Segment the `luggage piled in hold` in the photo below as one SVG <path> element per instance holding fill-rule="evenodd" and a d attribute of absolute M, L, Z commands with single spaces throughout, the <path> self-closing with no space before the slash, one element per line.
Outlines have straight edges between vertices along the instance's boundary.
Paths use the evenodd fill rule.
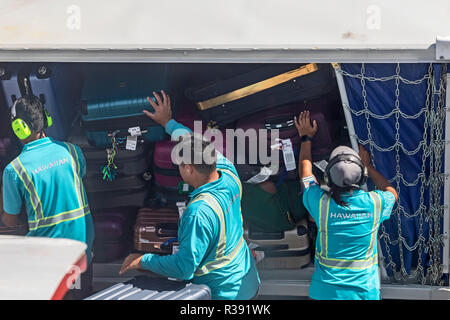
<path fill-rule="evenodd" d="M 203 120 L 207 122 L 214 121 L 220 126 L 225 125 L 251 114 L 277 106 L 297 101 L 311 100 L 327 94 L 331 90 L 334 74 L 330 64 L 313 64 L 299 65 L 272 64 L 259 67 L 255 70 L 193 88 L 188 88 L 185 93 L 188 99 L 196 103 Z"/>
<path fill-rule="evenodd" d="M 306 110 L 310 110 L 310 115 L 311 121 L 317 121 L 318 130 L 315 136 L 313 137 L 311 153 L 313 162 L 327 159 L 333 147 L 333 143 L 331 137 L 328 122 L 325 117 L 327 110 L 335 106 L 329 104 L 329 100 L 325 98 L 321 98 L 305 102 L 297 102 L 262 111 L 249 117 L 240 119 L 236 124 L 236 129 L 240 129 L 244 132 L 254 130 L 257 141 L 250 143 L 247 139 L 237 138 L 236 145 L 237 159 L 238 163 L 247 163 L 253 165 L 264 165 L 272 168 L 273 163 L 263 163 L 275 158 L 279 160 L 279 170 L 274 174 L 278 176 L 284 172 L 291 171 L 289 178 L 294 179 L 298 179 L 297 166 L 301 143 L 294 121 L 294 117 L 298 117 L 299 113 Z M 278 130 L 278 135 L 273 134 L 274 130 Z M 266 131 L 258 131 L 262 129 L 268 129 Z M 278 154 L 272 154 L 280 150 Z M 277 135 L 280 140 L 276 141 Z M 240 150 L 246 150 L 242 153 Z"/>
<path fill-rule="evenodd" d="M 93 213 L 93 218 L 95 233 L 95 239 L 93 247 L 95 262 L 110 262 L 122 258 L 129 253 L 132 248 L 133 225 L 136 217 L 137 209 L 136 207 L 120 207 L 112 209 L 103 210 Z"/>
<path fill-rule="evenodd" d="M 310 243 L 308 235 L 307 224 L 306 220 L 302 220 L 300 225 L 293 229 L 281 232 L 268 232 L 254 231 L 251 227 L 244 231 L 244 237 L 255 251 L 262 251 L 264 254 L 264 258 L 258 264 L 259 269 L 298 269 L 306 266 L 311 262 L 310 247 Z"/>
<path fill-rule="evenodd" d="M 298 181 L 286 181 L 276 187 L 275 195 L 262 189 L 260 185 L 243 184 L 243 194 L 241 202 L 241 206 L 247 241 L 257 246 L 254 250 L 264 252 L 264 259 L 261 263 L 264 268 L 298 268 L 310 263 L 309 237 L 308 239 L 306 219 L 308 213 L 302 202 L 300 191 L 300 185 Z"/>
<path fill-rule="evenodd" d="M 162 278 L 152 278 L 144 276 L 138 276 L 123 283 L 118 283 L 95 294 L 89 297 L 85 298 L 85 300 L 211 300 L 211 292 L 209 287 L 205 285 L 199 285 L 185 282 L 169 280 Z"/>
<path fill-rule="evenodd" d="M 148 148 L 145 144 L 138 143 L 135 150 L 127 150 L 122 146 L 115 149 L 114 154 L 112 148 L 97 148 L 89 145 L 86 137 L 80 131 L 82 127 L 75 127 L 68 139 L 68 141 L 79 146 L 83 153 L 86 163 L 86 175 L 83 180 L 89 200 L 91 210 L 109 209 L 119 207 L 133 206 L 140 207 L 145 205 L 148 197 L 151 177 L 150 168 L 151 159 Z M 110 166 L 108 170 L 104 167 Z"/>
<path fill-rule="evenodd" d="M 165 254 L 172 254 L 178 246 L 178 223 L 180 215 L 178 210 L 163 208 L 158 209 L 146 208 L 141 208 L 138 213 L 134 227 L 134 249 L 140 251 L 148 253 Z"/>
<path fill-rule="evenodd" d="M 154 111 L 146 97 L 153 97 L 153 91 L 168 90 L 166 65 L 102 65 L 95 68 L 90 68 L 86 75 L 82 93 L 82 101 L 81 105 L 83 125 L 90 143 L 98 147 L 108 147 L 112 145 L 112 140 L 110 134 L 115 132 L 115 139 L 121 144 L 126 144 L 128 135 L 142 136 L 147 141 L 152 142 L 163 140 L 165 136 L 164 128 L 145 115 L 142 110 Z M 176 115 L 176 108 L 172 108 L 173 114 Z"/>

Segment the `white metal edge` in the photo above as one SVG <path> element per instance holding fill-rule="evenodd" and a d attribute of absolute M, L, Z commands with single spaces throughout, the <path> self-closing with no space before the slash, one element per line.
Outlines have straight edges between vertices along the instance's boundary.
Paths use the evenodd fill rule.
<path fill-rule="evenodd" d="M 359 149 L 357 140 L 355 137 L 355 132 L 352 115 L 349 109 L 349 103 L 344 80 L 342 74 L 335 68 L 335 72 L 339 90 L 343 109 L 348 130 L 349 134 L 350 141 L 353 148 L 357 153 Z M 384 259 L 380 244 L 379 237 L 377 237 L 377 248 L 379 260 L 379 267 L 380 279 L 387 279 L 387 273 L 385 268 Z M 363 189 L 367 191 L 367 185 L 363 185 Z"/>
<path fill-rule="evenodd" d="M 382 50 L 378 49 L 356 50 L 339 48 L 318 50 L 308 49 L 301 50 L 291 49 L 276 49 L 272 50 L 256 49 L 195 49 L 191 48 L 183 49 L 148 49 L 138 48 L 122 49 L 118 48 L 110 49 L 93 49 L 77 48 L 55 49 L 48 48 L 36 49 L 19 48 L 9 49 L 0 48 L 0 62 L 95 62 L 166 63 L 298 63 L 305 62 L 330 63 L 336 61 L 351 63 L 369 62 L 374 63 L 392 63 L 401 62 L 405 63 L 432 62 L 444 62 L 436 59 L 436 52 L 434 44 L 427 49 Z"/>
<path fill-rule="evenodd" d="M 450 252 L 449 238 L 450 226 L 450 219 L 449 215 L 450 205 L 450 147 L 449 143 L 450 141 L 450 114 L 449 116 L 450 108 L 450 73 L 447 73 L 446 77 L 447 82 L 446 89 L 446 108 L 445 131 L 445 165 L 444 170 L 446 175 L 445 179 L 444 188 L 444 206 L 443 229 L 444 242 L 443 249 L 443 273 L 449 274 Z"/>

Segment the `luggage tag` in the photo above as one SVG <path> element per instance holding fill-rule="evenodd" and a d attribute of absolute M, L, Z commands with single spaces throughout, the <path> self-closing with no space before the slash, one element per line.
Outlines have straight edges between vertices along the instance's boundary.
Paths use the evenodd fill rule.
<path fill-rule="evenodd" d="M 142 134 L 141 130 L 139 126 L 135 127 L 132 127 L 128 129 L 128 133 L 129 132 L 131 136 L 141 136 Z"/>
<path fill-rule="evenodd" d="M 323 172 L 325 172 L 326 166 L 327 168 L 328 162 L 326 160 L 322 160 L 320 161 L 314 162 L 314 165 L 318 168 Z"/>
<path fill-rule="evenodd" d="M 188 184 L 183 181 L 180 181 L 178 184 L 178 193 L 181 194 L 188 194 L 194 190 L 195 189 Z"/>
<path fill-rule="evenodd" d="M 138 143 L 137 137 L 142 135 L 143 132 L 141 130 L 139 126 L 135 127 L 132 127 L 128 129 L 128 131 L 130 134 L 130 136 L 127 136 L 126 143 L 126 149 L 129 150 L 135 151 L 137 146 L 137 141 Z"/>
<path fill-rule="evenodd" d="M 273 172 L 270 168 L 266 167 L 262 167 L 259 173 L 246 181 L 245 182 L 245 183 L 254 184 L 259 184 L 268 180 L 273 173 Z"/>
<path fill-rule="evenodd" d="M 293 150 L 291 139 L 283 139 L 282 141 L 281 139 L 282 149 L 285 166 L 287 171 L 291 171 L 296 169 L 296 162 Z"/>
<path fill-rule="evenodd" d="M 125 149 L 135 151 L 137 146 L 137 137 L 139 136 L 133 135 L 135 136 L 131 135 L 133 136 L 127 136 L 126 145 Z"/>
<path fill-rule="evenodd" d="M 176 205 L 178 209 L 179 215 L 180 219 L 181 217 L 184 213 L 186 209 L 186 202 L 176 202 Z"/>

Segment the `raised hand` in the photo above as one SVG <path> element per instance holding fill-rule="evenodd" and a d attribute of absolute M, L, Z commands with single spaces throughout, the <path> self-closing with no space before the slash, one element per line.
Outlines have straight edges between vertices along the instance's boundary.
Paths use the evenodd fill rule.
<path fill-rule="evenodd" d="M 294 122 L 300 136 L 306 135 L 312 138 L 316 133 L 318 129 L 317 125 L 316 120 L 314 120 L 311 125 L 310 115 L 310 111 L 304 111 L 300 113 L 298 118 L 294 116 Z"/>
<path fill-rule="evenodd" d="M 152 106 L 155 111 L 154 113 L 144 110 L 143 111 L 146 115 L 162 126 L 165 127 L 167 123 L 172 119 L 172 114 L 170 97 L 162 89 L 160 94 L 153 92 L 156 102 L 155 102 L 149 97 L 146 98 Z"/>

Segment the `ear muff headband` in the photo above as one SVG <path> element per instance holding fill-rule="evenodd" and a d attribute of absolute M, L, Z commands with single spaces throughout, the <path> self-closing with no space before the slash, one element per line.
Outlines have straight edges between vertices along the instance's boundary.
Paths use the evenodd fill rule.
<path fill-rule="evenodd" d="M 14 132 L 19 139 L 23 140 L 27 138 L 31 135 L 31 130 L 27 123 L 22 119 L 17 117 L 16 110 L 16 105 L 18 100 L 15 100 L 12 107 L 11 108 L 11 114 L 12 128 Z M 52 118 L 46 109 L 44 107 L 44 129 L 45 129 L 52 126 L 53 122 Z"/>
<path fill-rule="evenodd" d="M 22 119 L 17 117 L 16 114 L 16 105 L 18 100 L 15 100 L 13 105 L 11 108 L 11 125 L 14 132 L 17 137 L 21 140 L 23 140 L 27 138 L 31 135 L 31 130 L 27 123 L 23 120 Z"/>
<path fill-rule="evenodd" d="M 330 188 L 333 182 L 331 176 L 330 171 L 333 166 L 339 162 L 344 161 L 349 161 L 358 165 L 361 169 L 361 177 L 358 183 L 359 186 L 364 185 L 367 181 L 368 175 L 367 168 L 364 166 L 359 158 L 351 154 L 341 154 L 332 158 L 328 164 L 325 170 L 324 179 L 326 183 Z"/>
<path fill-rule="evenodd" d="M 46 109 L 44 108 L 45 125 L 45 128 L 51 127 L 53 123 L 52 118 Z"/>

